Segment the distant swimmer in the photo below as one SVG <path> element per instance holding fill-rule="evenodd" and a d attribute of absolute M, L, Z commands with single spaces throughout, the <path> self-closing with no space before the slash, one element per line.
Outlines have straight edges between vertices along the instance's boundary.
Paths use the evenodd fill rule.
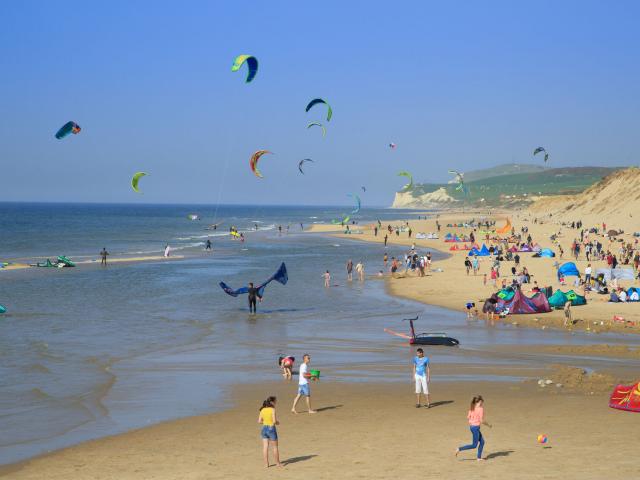
<path fill-rule="evenodd" d="M 211 239 L 207 239 L 205 246 L 205 250 L 212 250 L 212 244 L 210 240 Z"/>
<path fill-rule="evenodd" d="M 256 222 L 254 225 L 255 230 L 257 231 L 258 229 L 258 225 Z"/>
<path fill-rule="evenodd" d="M 106 266 L 107 264 L 107 256 L 110 254 L 106 251 L 106 247 L 103 247 L 102 251 L 100 252 L 101 260 L 101 264 L 102 266 Z"/>
<path fill-rule="evenodd" d="M 282 226 L 280 225 L 278 227 L 279 233 L 281 236 L 282 232 Z"/>
<path fill-rule="evenodd" d="M 170 247 L 168 244 L 165 246 L 164 253 L 164 257 L 167 258 L 170 256 Z"/>

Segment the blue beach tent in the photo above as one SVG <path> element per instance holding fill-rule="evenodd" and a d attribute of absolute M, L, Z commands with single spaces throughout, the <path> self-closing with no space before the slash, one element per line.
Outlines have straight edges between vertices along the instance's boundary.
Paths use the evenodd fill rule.
<path fill-rule="evenodd" d="M 580 276 L 580 274 L 574 262 L 567 262 L 562 265 L 558 270 L 557 275 L 558 273 L 558 279 L 559 279 L 561 275 L 565 277 L 570 276 Z"/>

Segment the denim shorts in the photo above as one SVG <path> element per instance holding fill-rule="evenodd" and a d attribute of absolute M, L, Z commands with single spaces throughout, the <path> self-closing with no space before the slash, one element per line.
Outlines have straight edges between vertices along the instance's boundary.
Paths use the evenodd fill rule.
<path fill-rule="evenodd" d="M 303 384 L 299 385 L 298 390 L 298 394 L 306 396 L 310 396 L 310 390 L 308 382 L 307 384 Z"/>
<path fill-rule="evenodd" d="M 261 430 L 261 437 L 262 439 L 266 439 L 272 441 L 277 441 L 278 439 L 277 430 L 275 426 L 263 426 Z"/>

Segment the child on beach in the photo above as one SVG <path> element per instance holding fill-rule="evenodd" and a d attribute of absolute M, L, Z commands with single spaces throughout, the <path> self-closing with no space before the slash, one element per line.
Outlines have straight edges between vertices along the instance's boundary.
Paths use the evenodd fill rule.
<path fill-rule="evenodd" d="M 473 302 L 467 302 L 465 306 L 466 306 L 467 318 L 473 318 L 474 314 L 472 310 L 473 309 L 475 308 L 475 303 Z M 475 311 L 477 312 L 477 308 Z"/>
<path fill-rule="evenodd" d="M 284 356 L 280 355 L 278 359 L 278 364 L 283 371 L 282 375 L 287 379 L 292 379 L 292 371 L 295 360 L 295 357 L 291 356 Z"/>
<path fill-rule="evenodd" d="M 454 455 L 457 457 L 459 452 L 465 450 L 473 449 L 477 448 L 477 460 L 480 461 L 484 460 L 482 457 L 482 453 L 485 442 L 480 430 L 481 424 L 483 424 L 491 428 L 491 425 L 484 420 L 484 411 L 483 407 L 484 403 L 483 397 L 479 395 L 473 397 L 467 417 L 472 437 L 472 443 L 461 447 L 457 448 Z"/>
<path fill-rule="evenodd" d="M 280 424 L 277 419 L 275 406 L 277 400 L 275 396 L 270 396 L 264 401 L 259 414 L 258 423 L 262 424 L 261 437 L 263 440 L 263 457 L 266 468 L 270 467 L 268 449 L 271 444 L 277 467 L 282 467 L 283 465 L 280 461 L 278 443 L 278 436 L 276 426 Z"/>

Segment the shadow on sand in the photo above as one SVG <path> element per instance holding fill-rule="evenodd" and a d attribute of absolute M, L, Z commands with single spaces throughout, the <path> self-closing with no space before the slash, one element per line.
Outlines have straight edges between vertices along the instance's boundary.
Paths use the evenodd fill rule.
<path fill-rule="evenodd" d="M 336 409 L 340 408 L 344 405 L 341 404 L 339 405 L 327 406 L 325 407 L 317 408 L 316 411 L 319 412 Z"/>
<path fill-rule="evenodd" d="M 285 465 L 287 465 L 305 461 L 309 460 L 315 457 L 317 457 L 317 455 L 313 454 L 311 455 L 307 455 L 295 457 L 290 458 L 282 462 Z"/>
<path fill-rule="evenodd" d="M 442 400 L 444 401 L 440 401 L 434 402 L 430 404 L 430 408 L 434 408 L 440 406 L 450 404 L 455 402 L 452 400 Z"/>
<path fill-rule="evenodd" d="M 505 450 L 503 451 L 493 452 L 485 457 L 486 460 L 489 460 L 500 457 L 504 457 L 509 456 L 512 452 L 513 454 L 514 450 Z"/>

